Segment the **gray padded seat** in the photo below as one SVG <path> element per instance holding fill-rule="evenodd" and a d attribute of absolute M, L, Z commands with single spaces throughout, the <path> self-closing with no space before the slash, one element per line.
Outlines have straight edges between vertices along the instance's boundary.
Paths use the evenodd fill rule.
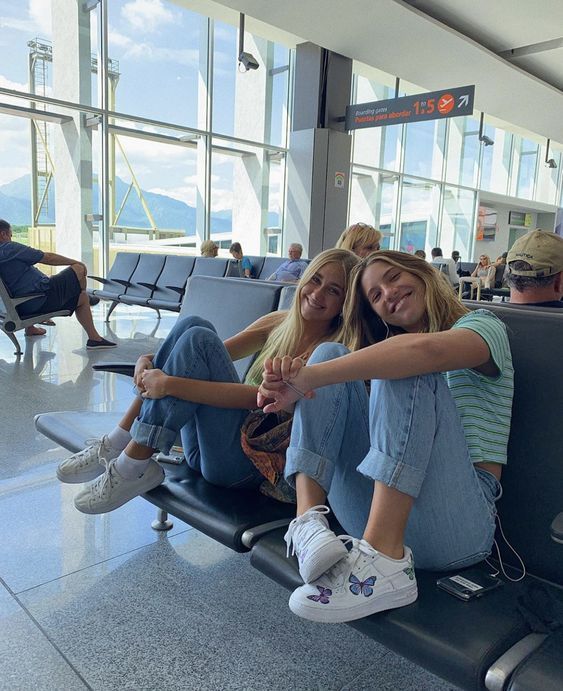
<path fill-rule="evenodd" d="M 209 320 L 215 326 L 220 337 L 224 340 L 242 330 L 261 316 L 277 309 L 282 286 L 272 283 L 243 280 L 233 281 L 229 279 L 204 276 L 192 276 L 189 280 L 179 317 L 198 316 Z M 253 358 L 251 356 L 235 362 L 235 366 L 240 377 L 244 376 Z"/>
<path fill-rule="evenodd" d="M 284 285 L 281 292 L 280 299 L 278 307 L 279 310 L 288 310 L 292 305 L 296 290 L 296 285 Z"/>
<path fill-rule="evenodd" d="M 249 259 L 252 265 L 252 269 L 251 278 L 258 278 L 262 271 L 265 259 L 263 256 L 248 256 L 247 258 Z"/>
<path fill-rule="evenodd" d="M 192 272 L 195 262 L 195 257 L 179 255 L 167 255 L 164 267 L 156 283 L 156 286 L 152 296 L 148 301 L 148 306 L 157 309 L 166 309 L 174 311 L 179 311 L 181 307 L 181 303 L 185 292 L 187 281 Z"/>
<path fill-rule="evenodd" d="M 166 255 L 152 254 L 141 254 L 139 261 L 130 279 L 130 281 L 124 294 L 120 296 L 119 301 L 122 303 L 132 305 L 147 305 L 148 300 L 153 294 L 156 284 L 165 264 Z"/>
<path fill-rule="evenodd" d="M 225 258 L 196 257 L 194 267 L 191 275 L 196 276 L 200 275 L 212 277 L 221 277 L 225 276 L 229 260 Z"/>
<path fill-rule="evenodd" d="M 459 267 L 462 271 L 472 273 L 478 264 L 474 262 L 459 262 Z"/>
<path fill-rule="evenodd" d="M 123 294 L 140 259 L 140 255 L 136 253 L 118 252 L 108 274 L 107 278 L 92 276 L 88 277 L 101 282 L 103 286 L 100 290 L 95 288 L 88 291 L 92 296 L 107 300 L 116 300 Z"/>
<path fill-rule="evenodd" d="M 378 614 L 352 623 L 354 627 L 393 650 L 464 689 L 483 689 L 486 672 L 502 654 L 529 633 L 529 628 L 518 610 L 518 598 L 531 583 L 537 583 L 537 577 L 561 586 L 563 582 L 563 547 L 550 538 L 550 524 L 562 508 L 563 467 L 561 461 L 563 430 L 560 419 L 563 408 L 563 363 L 560 355 L 563 338 L 563 310 L 533 311 L 508 308 L 501 304 L 472 303 L 469 307 L 490 309 L 507 323 L 516 374 L 512 425 L 508 451 L 509 463 L 502 476 L 503 496 L 497 504 L 504 531 L 509 541 L 522 557 L 529 574 L 521 583 L 507 583 L 496 591 L 470 603 L 461 602 L 436 588 L 437 573 L 417 571 L 419 599 L 410 606 Z M 288 561 L 285 555 L 284 530 L 277 530 L 261 538 L 251 552 L 251 564 L 287 588 L 292 589 L 300 585 L 296 560 Z M 527 691 L 544 687 L 524 684 L 525 676 L 522 672 L 514 691 Z M 518 566 L 513 554 L 501 546 L 505 565 Z M 542 657 L 525 680 L 541 678 Z M 549 650 L 548 660 L 561 666 L 561 650 Z"/>
<path fill-rule="evenodd" d="M 288 258 L 280 257 L 265 257 L 261 270 L 257 277 L 260 280 L 267 280 L 279 267 L 283 262 L 287 261 Z"/>

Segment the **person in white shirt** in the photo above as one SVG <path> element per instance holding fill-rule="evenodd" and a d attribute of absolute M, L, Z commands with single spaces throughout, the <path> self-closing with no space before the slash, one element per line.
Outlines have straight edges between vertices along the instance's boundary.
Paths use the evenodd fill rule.
<path fill-rule="evenodd" d="M 448 270 L 443 272 L 449 280 L 454 289 L 457 289 L 459 285 L 459 278 L 456 271 L 456 264 L 453 259 L 444 257 L 440 247 L 436 247 L 431 250 L 432 259 L 431 264 L 435 265 L 440 270 L 444 267 Z"/>

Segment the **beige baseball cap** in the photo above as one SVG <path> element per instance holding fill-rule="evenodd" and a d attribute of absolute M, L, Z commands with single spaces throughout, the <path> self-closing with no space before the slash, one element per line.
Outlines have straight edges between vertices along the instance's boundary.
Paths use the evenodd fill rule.
<path fill-rule="evenodd" d="M 536 229 L 519 238 L 513 245 L 507 255 L 508 272 L 514 276 L 545 277 L 551 276 L 563 270 L 563 238 L 552 232 Z M 509 265 L 515 261 L 524 261 L 531 265 L 531 270 L 515 270 Z"/>

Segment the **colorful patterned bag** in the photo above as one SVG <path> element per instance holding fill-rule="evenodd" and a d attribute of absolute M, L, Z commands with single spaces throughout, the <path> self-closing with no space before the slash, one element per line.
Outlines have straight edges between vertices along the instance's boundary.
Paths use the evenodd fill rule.
<path fill-rule="evenodd" d="M 277 413 L 265 413 L 261 410 L 256 410 L 249 413 L 241 428 L 241 445 L 244 452 L 267 481 L 259 488 L 263 493 L 280 501 L 295 503 L 295 492 L 284 480 L 285 453 L 289 445 L 293 415 L 284 411 Z"/>

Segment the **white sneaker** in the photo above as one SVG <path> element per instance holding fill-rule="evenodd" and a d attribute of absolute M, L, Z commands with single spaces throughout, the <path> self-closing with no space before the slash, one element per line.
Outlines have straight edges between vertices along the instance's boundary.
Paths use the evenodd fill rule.
<path fill-rule="evenodd" d="M 329 623 L 342 623 L 362 618 L 381 611 L 404 606 L 414 602 L 418 596 L 412 553 L 408 547 L 404 548 L 404 557 L 400 560 L 394 560 L 376 551 L 364 540 L 354 540 L 352 548 L 345 559 L 341 560 L 329 571 L 312 584 L 307 584 L 295 590 L 290 597 L 289 604 L 291 611 L 301 617 L 314 621 Z"/>
<path fill-rule="evenodd" d="M 165 476 L 164 472 L 157 462 L 151 459 L 147 468 L 142 475 L 132 480 L 125 479 L 118 472 L 115 466 L 116 459 L 106 463 L 106 469 L 103 475 L 92 482 L 74 498 L 74 503 L 76 508 L 83 513 L 94 514 L 109 512 L 121 506 L 133 498 L 150 490 L 161 484 Z"/>
<path fill-rule="evenodd" d="M 290 547 L 293 546 L 291 553 L 296 555 L 299 563 L 299 572 L 304 582 L 309 583 L 317 579 L 337 562 L 348 555 L 348 551 L 344 545 L 342 539 L 349 539 L 349 536 L 337 537 L 328 526 L 328 522 L 325 516 L 331 511 L 326 506 L 320 505 L 311 508 L 303 514 L 292 520 L 284 537 L 287 544 L 287 556 L 290 556 Z"/>
<path fill-rule="evenodd" d="M 112 449 L 107 434 L 100 439 L 87 439 L 85 449 L 72 455 L 60 463 L 56 472 L 58 478 L 61 482 L 70 484 L 87 482 L 93 480 L 104 472 L 104 463 L 120 453 Z"/>

